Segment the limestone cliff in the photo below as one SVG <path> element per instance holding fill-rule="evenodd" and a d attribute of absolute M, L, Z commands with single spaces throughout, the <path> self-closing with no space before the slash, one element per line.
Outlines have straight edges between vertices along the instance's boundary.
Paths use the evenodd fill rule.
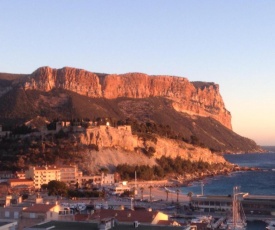
<path fill-rule="evenodd" d="M 89 156 L 95 165 L 114 166 L 124 163 L 144 165 L 145 164 L 152 165 L 156 164 L 154 160 L 163 156 L 174 158 L 179 156 L 184 159 L 196 162 L 198 161 L 202 161 L 210 163 L 226 163 L 225 159 L 221 156 L 213 153 L 207 149 L 193 146 L 184 142 L 169 139 L 157 136 L 157 142 L 147 141 L 135 135 L 132 135 L 130 126 L 125 126 L 116 128 L 105 126 L 103 126 L 87 129 L 86 133 L 80 135 L 80 142 L 85 145 L 89 145 L 93 144 L 98 146 L 98 152 L 92 151 Z M 142 148 L 149 149 L 147 148 L 152 147 L 156 150 L 151 159 L 147 157 L 138 150 Z M 119 153 L 121 157 L 118 157 Z"/>
<path fill-rule="evenodd" d="M 64 89 L 93 98 L 101 98 L 112 99 L 125 97 L 132 98 L 164 97 L 172 101 L 173 108 L 179 112 L 184 112 L 189 114 L 207 117 L 211 117 L 218 121 L 226 127 L 231 129 L 231 115 L 226 109 L 222 98 L 219 92 L 219 86 L 213 83 L 193 82 L 189 82 L 187 78 L 168 76 L 150 76 L 142 73 L 114 74 L 98 74 L 89 72 L 84 70 L 66 67 L 61 69 L 54 69 L 47 67 L 43 67 L 38 69 L 25 79 L 23 86 L 25 90 L 31 89 L 32 90 L 49 91 L 56 88 Z"/>

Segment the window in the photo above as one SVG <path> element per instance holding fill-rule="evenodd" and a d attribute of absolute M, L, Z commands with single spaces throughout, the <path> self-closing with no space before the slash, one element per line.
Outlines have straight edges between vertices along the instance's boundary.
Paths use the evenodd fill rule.
<path fill-rule="evenodd" d="M 35 218 L 35 213 L 30 213 L 30 218 Z"/>
<path fill-rule="evenodd" d="M 5 211 L 5 216 L 6 218 L 10 217 L 10 212 L 9 211 Z"/>
<path fill-rule="evenodd" d="M 15 211 L 14 214 L 14 218 L 17 219 L 18 219 L 19 215 L 19 212 Z"/>

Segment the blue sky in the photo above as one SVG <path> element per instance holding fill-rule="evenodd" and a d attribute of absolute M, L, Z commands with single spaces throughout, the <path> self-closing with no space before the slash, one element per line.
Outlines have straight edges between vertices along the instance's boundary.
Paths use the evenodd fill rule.
<path fill-rule="evenodd" d="M 81 68 L 91 71 L 110 73 L 141 72 L 149 74 L 165 74 L 186 77 L 191 81 L 205 81 L 214 82 L 220 85 L 220 91 L 222 95 L 227 109 L 231 112 L 233 129 L 237 133 L 255 140 L 259 145 L 275 145 L 275 22 L 275 1 L 271 0 L 214 0 L 165 0 L 114 1 L 70 0 L 49 0 L 45 1 L 29 0 L 0 0 L 0 72 L 23 73 L 30 73 L 41 66 L 50 66 L 57 69 L 66 66 Z"/>

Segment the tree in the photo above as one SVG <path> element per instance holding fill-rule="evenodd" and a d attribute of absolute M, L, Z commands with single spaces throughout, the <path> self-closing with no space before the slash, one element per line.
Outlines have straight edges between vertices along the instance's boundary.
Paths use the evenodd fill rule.
<path fill-rule="evenodd" d="M 140 188 L 141 194 L 141 200 L 143 200 L 143 197 L 144 187 L 142 187 Z"/>
<path fill-rule="evenodd" d="M 199 138 L 197 136 L 193 135 L 191 135 L 190 139 L 191 137 L 191 144 L 198 146 L 200 143 Z"/>
<path fill-rule="evenodd" d="M 187 195 L 190 199 L 193 195 L 193 192 L 190 191 L 190 193 L 189 191 Z"/>
<path fill-rule="evenodd" d="M 177 196 L 177 203 L 179 203 L 179 194 L 180 190 L 178 189 L 176 190 Z"/>
<path fill-rule="evenodd" d="M 66 184 L 63 182 L 55 180 L 48 182 L 48 194 L 51 195 L 58 195 L 63 196 L 67 195 L 68 190 Z"/>
<path fill-rule="evenodd" d="M 169 191 L 167 190 L 165 190 L 166 194 L 166 201 L 168 201 Z"/>
<path fill-rule="evenodd" d="M 42 184 L 41 186 L 41 190 L 47 190 L 48 186 L 47 184 Z"/>
<path fill-rule="evenodd" d="M 109 169 L 105 167 L 101 167 L 99 170 L 100 174 L 101 173 L 107 174 L 109 171 Z"/>
<path fill-rule="evenodd" d="M 150 192 L 150 202 L 152 202 L 152 190 L 153 186 L 151 185 L 149 186 Z"/>

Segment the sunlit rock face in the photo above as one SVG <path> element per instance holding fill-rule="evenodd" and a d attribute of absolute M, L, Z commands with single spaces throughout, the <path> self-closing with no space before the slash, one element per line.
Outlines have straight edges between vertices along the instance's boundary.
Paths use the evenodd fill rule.
<path fill-rule="evenodd" d="M 173 108 L 177 111 L 200 116 L 211 117 L 223 124 L 227 128 L 231 129 L 231 117 L 230 112 L 226 110 L 224 103 L 219 91 L 219 87 L 216 83 L 200 82 L 189 82 L 187 78 L 170 76 L 151 76 L 141 73 L 113 74 L 98 74 L 79 69 L 66 67 L 61 69 L 53 69 L 49 67 L 41 67 L 31 74 L 26 80 L 24 84 L 24 89 L 34 89 L 44 91 L 49 91 L 55 88 L 60 88 L 68 90 L 93 98 L 100 98 L 113 99 L 121 97 L 136 98 L 159 97 L 164 97 L 172 101 Z"/>

